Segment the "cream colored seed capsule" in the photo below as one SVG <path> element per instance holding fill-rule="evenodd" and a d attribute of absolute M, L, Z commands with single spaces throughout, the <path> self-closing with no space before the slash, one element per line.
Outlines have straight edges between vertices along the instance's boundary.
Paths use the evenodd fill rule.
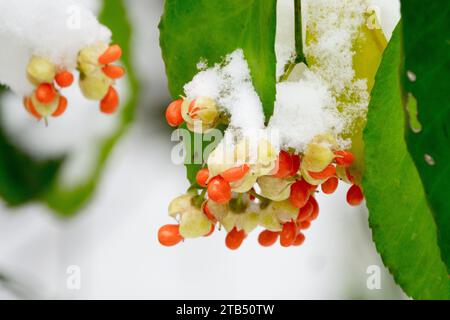
<path fill-rule="evenodd" d="M 36 111 L 43 117 L 46 117 L 52 115 L 57 109 L 59 104 L 60 96 L 58 93 L 53 100 L 49 103 L 45 104 L 40 102 L 39 101 L 36 97 L 37 96 L 33 93 L 31 97 L 31 101 L 34 106 Z"/>
<path fill-rule="evenodd" d="M 98 63 L 98 57 L 108 49 L 108 45 L 100 41 L 99 43 L 89 46 L 81 50 L 79 53 L 77 61 L 78 63 L 78 68 L 81 73 L 87 76 L 97 72 L 103 66 Z"/>
<path fill-rule="evenodd" d="M 329 147 L 323 144 L 315 143 L 310 143 L 307 147 L 304 154 L 302 161 L 302 166 L 307 170 L 313 172 L 321 172 L 331 163 L 334 158 L 334 154 Z"/>
<path fill-rule="evenodd" d="M 180 227 L 179 232 L 180 230 L 180 235 L 184 238 L 196 238 L 201 237 L 205 235 L 210 232 L 211 227 L 211 223 L 207 217 L 201 211 L 194 208 L 192 208 L 182 214 L 181 217 Z"/>
<path fill-rule="evenodd" d="M 38 85 L 42 83 L 52 83 L 55 77 L 56 73 L 56 68 L 54 64 L 47 59 L 42 57 L 33 56 L 30 60 L 27 66 L 27 76 L 30 82 L 35 85 Z"/>
<path fill-rule="evenodd" d="M 80 88 L 83 94 L 87 99 L 96 100 L 102 100 L 108 92 L 109 88 L 113 83 L 113 80 L 112 80 L 100 71 L 96 71 L 98 72 L 92 73 L 88 76 L 84 75 L 81 76 L 79 83 Z"/>

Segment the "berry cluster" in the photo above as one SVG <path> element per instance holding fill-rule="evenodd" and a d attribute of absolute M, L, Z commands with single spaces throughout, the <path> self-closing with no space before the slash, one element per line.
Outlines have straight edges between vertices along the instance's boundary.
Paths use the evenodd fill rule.
<path fill-rule="evenodd" d="M 100 101 L 100 110 L 104 113 L 111 114 L 117 109 L 119 102 L 119 97 L 117 92 L 113 87 L 115 79 L 122 77 L 125 73 L 124 68 L 111 64 L 120 58 L 122 53 L 120 46 L 116 45 L 108 46 L 102 42 L 83 49 L 79 52 L 77 63 L 77 68 L 80 74 L 80 79 L 79 83 L 81 91 L 86 98 Z M 63 114 L 67 108 L 68 102 L 66 98 L 60 93 L 61 89 L 71 86 L 74 81 L 74 75 L 69 71 L 56 65 L 46 58 L 38 56 L 32 56 L 27 67 L 27 79 L 36 87 L 31 95 L 24 97 L 24 105 L 27 111 L 38 119 L 47 119 L 48 116 L 57 117 Z"/>
<path fill-rule="evenodd" d="M 267 247 L 273 245 L 278 239 L 282 247 L 299 246 L 305 241 L 304 232 L 319 215 L 319 207 L 315 195 L 319 187 L 325 195 L 335 193 L 340 180 L 352 184 L 347 194 L 347 202 L 353 206 L 361 204 L 364 199 L 361 187 L 356 184 L 349 170 L 354 161 L 354 156 L 350 151 L 339 150 L 333 137 L 329 135 L 321 135 L 313 139 L 301 154 L 290 149 L 277 152 L 267 140 L 262 139 L 258 142 L 257 161 L 249 161 L 249 149 L 245 138 L 232 147 L 231 156 L 224 155 L 223 148 L 217 147 L 210 155 L 206 165 L 196 174 L 196 185 L 190 188 L 187 193 L 173 200 L 169 207 L 169 215 L 178 220 L 178 224 L 165 225 L 159 230 L 158 237 L 161 244 L 167 246 L 173 246 L 187 238 L 197 238 L 211 235 L 218 225 L 227 231 L 225 243 L 228 248 L 234 250 L 239 248 L 248 234 L 260 226 L 266 229 L 260 233 L 258 240 L 261 245 Z M 210 112 L 214 103 L 206 99 L 187 101 L 179 99 L 168 106 L 166 117 L 170 125 L 175 126 L 191 119 L 182 113 L 184 108 L 190 117 L 199 115 L 198 110 Z M 197 102 L 205 101 L 206 105 Z"/>

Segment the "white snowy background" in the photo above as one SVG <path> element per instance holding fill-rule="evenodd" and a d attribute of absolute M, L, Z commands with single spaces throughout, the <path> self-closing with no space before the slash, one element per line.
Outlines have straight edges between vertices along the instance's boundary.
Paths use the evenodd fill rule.
<path fill-rule="evenodd" d="M 216 233 L 210 238 L 190 241 L 173 248 L 161 247 L 156 238 L 158 227 L 171 221 L 167 215 L 167 205 L 172 198 L 184 192 L 187 186 L 184 167 L 173 165 L 170 158 L 170 130 L 164 122 L 164 107 L 170 100 L 159 45 L 157 27 L 162 10 L 162 1 L 128 0 L 127 4 L 134 29 L 135 63 L 143 90 L 140 99 L 137 121 L 116 148 L 108 164 L 93 202 L 74 218 L 62 221 L 42 206 L 35 203 L 12 211 L 0 203 L 0 274 L 7 276 L 10 281 L 0 283 L 0 298 L 136 299 L 344 299 L 348 298 L 397 299 L 405 297 L 385 269 L 373 245 L 367 221 L 368 213 L 364 207 L 354 208 L 348 206 L 345 201 L 346 187 L 341 187 L 334 196 L 319 197 L 321 213 L 318 219 L 306 233 L 307 240 L 301 248 L 263 248 L 258 245 L 255 231 L 237 252 L 231 252 L 224 247 L 224 233 Z M 84 154 L 83 146 L 89 139 L 88 133 L 97 134 L 104 129 L 96 128 L 104 117 L 87 118 L 93 114 L 68 113 L 67 125 L 51 124 L 51 128 L 37 127 L 15 138 L 34 152 L 54 153 L 75 145 Z M 378 0 L 373 2 L 381 8 L 381 24 L 389 33 L 395 25 L 399 15 L 399 1 Z M 1 111 L 8 121 L 8 131 L 12 134 L 23 131 L 25 113 L 16 103 L 6 103 L 11 109 Z M 69 290 L 67 286 L 67 268 L 72 265 L 79 266 L 81 271 L 81 290 Z M 373 265 L 381 267 L 381 289 L 369 290 L 366 284 L 368 267 Z M 75 176 L 84 171 L 86 162 L 79 159 L 73 162 Z M 72 129 L 83 126 L 83 135 L 74 135 Z M 102 124 L 107 133 L 115 121 L 108 120 L 110 124 Z M 33 148 L 43 144 L 46 148 Z"/>

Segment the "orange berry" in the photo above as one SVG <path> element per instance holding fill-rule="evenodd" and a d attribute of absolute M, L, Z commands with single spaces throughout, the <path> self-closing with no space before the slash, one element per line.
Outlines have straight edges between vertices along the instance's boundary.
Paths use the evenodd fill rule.
<path fill-rule="evenodd" d="M 297 217 L 297 223 L 300 223 L 309 219 L 312 214 L 314 210 L 314 207 L 310 199 L 308 201 L 304 207 L 299 209 L 299 213 Z M 312 198 L 314 197 L 309 197 Z"/>
<path fill-rule="evenodd" d="M 308 183 L 304 180 L 298 180 L 291 186 L 290 201 L 292 205 L 298 208 L 301 208 L 305 206 L 310 196 L 310 184 Z"/>
<path fill-rule="evenodd" d="M 281 246 L 286 247 L 288 247 L 292 245 L 294 241 L 297 234 L 297 230 L 296 226 L 294 222 L 288 222 L 283 225 L 282 231 L 280 233 L 280 242 Z"/>
<path fill-rule="evenodd" d="M 116 111 L 119 104 L 119 97 L 117 92 L 114 88 L 113 86 L 110 86 L 108 91 L 104 98 L 101 101 L 100 105 L 100 109 L 103 113 L 107 114 L 111 114 L 115 112 Z"/>
<path fill-rule="evenodd" d="M 291 155 L 287 152 L 282 150 L 281 152 L 280 150 L 279 156 L 277 162 L 277 170 L 273 175 L 278 178 L 285 178 L 289 176 L 291 174 L 293 165 Z"/>
<path fill-rule="evenodd" d="M 208 194 L 208 197 L 212 200 L 220 204 L 224 204 L 231 200 L 232 196 L 231 188 L 228 182 L 223 179 L 223 178 L 219 176 L 215 176 L 208 184 L 207 190 Z"/>
<path fill-rule="evenodd" d="M 245 231 L 243 230 L 238 231 L 236 227 L 235 227 L 228 233 L 226 237 L 225 242 L 226 245 L 229 249 L 234 250 L 238 249 L 241 245 L 246 236 Z"/>
<path fill-rule="evenodd" d="M 269 230 L 264 230 L 259 234 L 258 241 L 261 246 L 268 247 L 272 246 L 277 240 L 278 239 L 279 233 L 277 232 L 273 232 Z"/>
<path fill-rule="evenodd" d="M 311 221 L 312 221 L 316 220 L 319 214 L 319 206 L 316 199 L 314 197 L 310 197 L 309 201 L 312 205 L 313 206 L 313 210 L 308 220 Z"/>
<path fill-rule="evenodd" d="M 104 74 L 108 77 L 112 79 L 117 79 L 123 77 L 125 73 L 125 69 L 123 67 L 119 66 L 112 65 L 108 65 L 104 67 L 103 66 L 102 70 Z"/>
<path fill-rule="evenodd" d="M 210 232 L 205 235 L 204 236 L 204 237 L 208 237 L 213 234 L 213 233 L 215 230 L 215 225 L 213 224 L 211 224 L 211 227 Z"/>
<path fill-rule="evenodd" d="M 120 58 L 122 54 L 122 50 L 119 45 L 111 45 L 98 59 L 98 63 L 106 65 L 114 62 Z"/>
<path fill-rule="evenodd" d="M 184 122 L 181 111 L 181 106 L 183 102 L 183 99 L 178 99 L 169 104 L 169 105 L 166 110 L 165 117 L 166 115 L 166 120 L 169 125 L 173 127 L 176 127 L 180 125 Z"/>
<path fill-rule="evenodd" d="M 298 246 L 302 245 L 305 240 L 305 238 L 304 234 L 300 233 L 299 232 L 295 239 L 292 245 L 294 246 Z"/>
<path fill-rule="evenodd" d="M 354 184 L 354 178 L 352 174 L 351 174 L 349 169 L 347 167 L 346 169 L 346 176 L 348 180 L 349 181 Z"/>
<path fill-rule="evenodd" d="M 26 98 L 25 103 L 26 103 L 26 107 L 29 113 L 35 117 L 36 119 L 40 120 L 42 117 L 37 111 L 30 98 Z"/>
<path fill-rule="evenodd" d="M 38 101 L 44 104 L 47 104 L 53 101 L 56 95 L 56 93 L 52 85 L 48 83 L 41 83 L 37 88 L 35 94 Z"/>
<path fill-rule="evenodd" d="M 364 199 L 364 196 L 362 191 L 360 187 L 359 186 L 354 184 L 354 185 L 351 186 L 347 193 L 347 202 L 352 206 L 357 206 L 361 204 Z"/>
<path fill-rule="evenodd" d="M 324 169 L 324 170 L 320 172 L 312 172 L 310 171 L 308 172 L 312 179 L 319 180 L 327 179 L 336 175 L 336 168 L 331 164 Z"/>
<path fill-rule="evenodd" d="M 168 224 L 161 227 L 158 232 L 158 239 L 161 244 L 165 246 L 173 246 L 177 244 L 183 240 L 183 239 L 179 232 L 179 225 L 172 224 Z"/>
<path fill-rule="evenodd" d="M 238 167 L 231 168 L 220 174 L 220 176 L 228 182 L 235 182 L 240 180 L 247 174 L 249 170 L 249 166 L 246 164 L 243 165 Z"/>
<path fill-rule="evenodd" d="M 209 172 L 208 168 L 204 168 L 200 170 L 199 170 L 196 175 L 196 181 L 198 185 L 202 187 L 206 187 L 207 183 L 206 183 L 209 177 Z"/>
<path fill-rule="evenodd" d="M 336 164 L 340 166 L 347 167 L 351 166 L 354 161 L 354 156 L 351 152 L 345 151 L 336 151 L 335 154 L 335 158 Z"/>
<path fill-rule="evenodd" d="M 217 221 L 216 217 L 212 213 L 209 208 L 208 205 L 207 201 L 204 205 L 203 210 L 203 211 L 206 216 L 212 223 L 216 223 Z"/>
<path fill-rule="evenodd" d="M 61 115 L 66 111 L 68 103 L 67 99 L 63 96 L 60 96 L 59 101 L 58 107 L 52 115 L 53 117 L 57 117 Z"/>
<path fill-rule="evenodd" d="M 71 86 L 74 80 L 74 77 L 72 73 L 68 71 L 64 70 L 59 72 L 58 72 L 55 77 L 55 80 L 59 87 L 63 88 Z"/>
<path fill-rule="evenodd" d="M 326 194 L 333 194 L 336 190 L 338 186 L 339 182 L 338 178 L 334 177 L 331 177 L 323 183 L 322 183 L 321 187 L 322 191 Z"/>
<path fill-rule="evenodd" d="M 311 224 L 311 222 L 309 221 L 304 221 L 300 223 L 300 229 L 305 230 L 309 228 Z"/>

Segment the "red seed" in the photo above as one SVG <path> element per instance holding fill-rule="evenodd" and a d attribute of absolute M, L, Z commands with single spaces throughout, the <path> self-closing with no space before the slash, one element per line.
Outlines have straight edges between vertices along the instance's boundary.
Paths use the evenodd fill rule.
<path fill-rule="evenodd" d="M 59 72 L 58 72 L 55 77 L 55 80 L 59 87 L 63 88 L 71 86 L 74 80 L 74 77 L 72 73 L 66 70 L 64 70 Z"/>
<path fill-rule="evenodd" d="M 68 103 L 67 99 L 63 96 L 60 96 L 59 103 L 57 108 L 55 111 L 52 115 L 54 117 L 58 117 L 64 113 L 66 111 Z"/>
<path fill-rule="evenodd" d="M 235 226 L 227 235 L 225 241 L 226 246 L 230 249 L 233 250 L 237 250 L 241 245 L 246 236 L 245 231 L 243 230 L 238 231 L 236 227 Z"/>
<path fill-rule="evenodd" d="M 309 229 L 309 228 L 311 224 L 311 222 L 309 221 L 303 221 L 302 223 L 301 221 L 300 228 L 300 229 L 304 230 Z"/>
<path fill-rule="evenodd" d="M 47 104 L 53 101 L 56 95 L 56 93 L 52 85 L 48 83 L 41 83 L 37 88 L 35 94 L 38 101 L 44 104 Z"/>
<path fill-rule="evenodd" d="M 245 163 L 244 165 L 226 170 L 226 171 L 220 174 L 220 176 L 228 182 L 235 182 L 240 180 L 247 174 L 249 170 L 249 166 Z"/>
<path fill-rule="evenodd" d="M 289 175 L 290 176 L 295 176 L 300 168 L 301 161 L 299 156 L 297 155 L 291 155 L 292 159 L 292 169 Z"/>
<path fill-rule="evenodd" d="M 231 188 L 228 182 L 223 179 L 222 177 L 218 176 L 212 179 L 208 184 L 207 190 L 208 194 L 208 197 L 212 200 L 220 204 L 224 204 L 230 201 L 232 197 L 232 195 Z"/>
<path fill-rule="evenodd" d="M 104 74 L 108 77 L 112 79 L 117 79 L 123 77 L 125 73 L 125 69 L 123 67 L 119 66 L 112 65 L 108 65 L 104 67 L 103 66 L 102 70 Z"/>
<path fill-rule="evenodd" d="M 294 241 L 297 234 L 297 229 L 295 223 L 291 222 L 286 222 L 283 226 L 282 230 L 280 234 L 280 242 L 281 246 L 286 247 L 288 247 L 292 245 Z"/>
<path fill-rule="evenodd" d="M 165 246 L 173 246 L 177 244 L 183 240 L 179 232 L 179 225 L 169 224 L 161 227 L 158 232 L 158 239 L 161 244 Z"/>
<path fill-rule="evenodd" d="M 336 175 L 336 168 L 331 164 L 330 164 L 321 172 L 308 172 L 312 179 L 320 180 L 327 179 Z"/>
<path fill-rule="evenodd" d="M 314 197 L 310 197 L 309 201 L 312 205 L 313 206 L 313 210 L 308 220 L 311 221 L 312 221 L 316 220 L 319 214 L 319 206 L 316 199 Z"/>
<path fill-rule="evenodd" d="M 26 105 L 27 109 L 31 115 L 33 115 L 36 119 L 40 120 L 42 117 L 37 111 L 35 107 L 32 102 L 31 98 L 26 98 Z"/>
<path fill-rule="evenodd" d="M 347 151 L 336 151 L 335 154 L 335 158 L 336 164 L 340 166 L 347 167 L 351 166 L 354 161 L 354 156 L 351 152 Z"/>
<path fill-rule="evenodd" d="M 169 105 L 166 110 L 165 114 L 167 123 L 172 127 L 176 127 L 180 125 L 184 122 L 181 111 L 181 106 L 183 102 L 183 99 L 178 99 L 169 104 Z"/>
<path fill-rule="evenodd" d="M 305 206 L 310 196 L 310 187 L 311 185 L 304 180 L 297 180 L 291 187 L 290 201 L 292 205 L 298 208 L 301 208 Z"/>
<path fill-rule="evenodd" d="M 203 168 L 197 172 L 196 179 L 197 184 L 202 187 L 206 187 L 207 183 L 206 183 L 209 177 L 209 172 L 208 168 Z"/>
<path fill-rule="evenodd" d="M 360 205 L 363 201 L 364 200 L 364 196 L 362 191 L 360 187 L 354 184 L 354 185 L 351 186 L 347 193 L 347 202 L 352 206 L 356 206 Z"/>
<path fill-rule="evenodd" d="M 314 210 L 314 207 L 311 201 L 312 200 L 309 200 L 304 207 L 299 209 L 299 213 L 297 217 L 297 223 L 300 223 L 309 219 L 311 216 Z M 312 198 L 314 197 L 309 197 Z"/>
<path fill-rule="evenodd" d="M 291 155 L 287 152 L 282 150 L 279 155 L 277 163 L 277 171 L 273 175 L 278 178 L 285 178 L 289 176 L 291 174 L 293 166 L 293 163 Z"/>
<path fill-rule="evenodd" d="M 114 88 L 113 86 L 110 86 L 108 91 L 105 97 L 101 100 L 100 105 L 100 111 L 106 114 L 111 114 L 115 112 L 116 111 L 119 104 L 119 97 L 117 92 Z"/>
<path fill-rule="evenodd" d="M 323 183 L 322 183 L 321 187 L 322 191 L 326 194 L 333 194 L 336 190 L 338 186 L 339 182 L 338 178 L 334 177 L 331 177 Z"/>
<path fill-rule="evenodd" d="M 279 233 L 277 232 L 273 232 L 269 230 L 264 230 L 259 234 L 258 241 L 261 246 L 268 247 L 272 246 L 277 240 L 278 239 Z"/>
<path fill-rule="evenodd" d="M 299 232 L 295 239 L 292 245 L 295 246 L 300 246 L 304 243 L 305 239 L 305 238 L 304 234 L 300 233 Z"/>
<path fill-rule="evenodd" d="M 122 54 L 122 50 L 119 45 L 111 45 L 98 59 L 98 63 L 106 65 L 114 62 L 120 58 Z"/>

